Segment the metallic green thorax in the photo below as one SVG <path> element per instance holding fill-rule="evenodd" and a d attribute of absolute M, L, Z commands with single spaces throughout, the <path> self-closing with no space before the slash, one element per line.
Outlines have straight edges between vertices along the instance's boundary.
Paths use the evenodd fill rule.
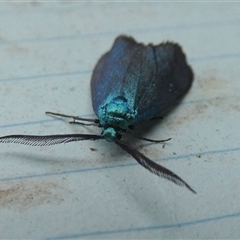
<path fill-rule="evenodd" d="M 98 114 L 101 126 L 103 127 L 103 130 L 102 135 L 109 141 L 114 141 L 114 139 L 116 139 L 118 135 L 118 131 L 124 130 L 128 130 L 129 125 L 131 125 L 134 121 L 136 114 L 135 110 L 132 108 L 124 97 L 117 97 L 105 102 L 107 103 L 99 107 Z"/>

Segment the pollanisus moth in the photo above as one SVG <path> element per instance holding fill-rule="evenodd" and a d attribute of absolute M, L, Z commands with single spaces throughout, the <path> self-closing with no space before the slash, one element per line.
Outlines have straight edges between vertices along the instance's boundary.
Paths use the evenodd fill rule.
<path fill-rule="evenodd" d="M 187 183 L 173 172 L 151 160 L 126 142 L 122 140 L 122 134 L 127 133 L 132 134 L 135 126 L 139 125 L 144 122 L 159 117 L 168 109 L 175 106 L 184 96 L 188 91 L 193 81 L 193 73 L 190 66 L 187 64 L 185 55 L 178 44 L 169 42 L 159 44 L 159 45 L 137 43 L 132 37 L 124 36 L 118 36 L 113 44 L 112 48 L 101 57 L 94 69 L 91 80 L 91 92 L 93 109 L 97 117 L 96 119 L 91 119 L 50 112 L 45 113 L 56 116 L 72 118 L 74 123 L 85 125 L 93 125 L 102 128 L 102 135 L 82 134 L 66 134 L 41 136 L 33 135 L 12 135 L 0 137 L 0 143 L 16 143 L 34 146 L 45 146 L 87 140 L 92 140 L 105 139 L 116 144 L 128 153 L 141 165 L 154 174 L 169 180 L 181 186 L 184 186 L 194 193 L 196 193 Z M 152 142 L 163 142 L 169 140 L 153 140 L 141 137 L 136 137 L 140 139 Z"/>

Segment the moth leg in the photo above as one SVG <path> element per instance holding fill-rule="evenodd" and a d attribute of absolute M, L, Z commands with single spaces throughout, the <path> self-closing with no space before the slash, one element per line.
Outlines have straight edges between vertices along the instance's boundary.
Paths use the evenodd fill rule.
<path fill-rule="evenodd" d="M 138 139 L 150 142 L 157 143 L 166 143 L 164 142 L 168 141 L 172 139 L 170 138 L 163 140 L 155 140 L 142 137 L 137 136 L 132 133 L 131 131 L 134 130 L 134 126 L 133 125 L 129 125 L 128 127 L 130 131 L 131 132 L 126 132 L 129 133 L 134 137 Z"/>
<path fill-rule="evenodd" d="M 78 122 L 74 120 L 69 122 L 71 124 L 75 124 L 87 126 L 93 126 L 102 127 L 101 124 L 94 123 L 90 123 Z"/>
<path fill-rule="evenodd" d="M 162 120 L 164 118 L 162 117 L 154 117 L 149 120 L 160 120 L 158 119 Z"/>
<path fill-rule="evenodd" d="M 142 140 L 155 143 L 165 143 L 167 141 L 171 140 L 171 138 L 166 139 L 162 140 L 158 140 L 150 139 L 142 137 L 140 137 L 133 135 L 135 137 L 141 140 Z"/>
<path fill-rule="evenodd" d="M 99 124 L 99 120 L 98 119 L 94 119 L 82 118 L 77 116 L 73 116 L 64 114 L 49 112 L 44 112 L 48 115 L 63 117 L 67 118 L 71 118 L 74 120 L 69 123 L 74 123 L 84 125 L 92 125 L 97 126 L 95 125 Z M 75 122 L 78 121 L 83 121 L 92 122 L 91 124 L 87 124 L 80 122 Z"/>
<path fill-rule="evenodd" d="M 71 124 L 75 124 L 87 126 L 97 126 L 93 123 L 87 123 L 72 121 L 68 122 Z"/>

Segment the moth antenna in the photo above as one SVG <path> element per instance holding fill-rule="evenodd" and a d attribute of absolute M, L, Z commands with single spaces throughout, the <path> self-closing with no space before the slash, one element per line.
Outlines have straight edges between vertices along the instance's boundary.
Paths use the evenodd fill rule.
<path fill-rule="evenodd" d="M 196 194 L 196 191 L 192 188 L 182 179 L 174 173 L 166 168 L 156 163 L 151 160 L 134 148 L 128 144 L 120 140 L 115 140 L 115 143 L 132 156 L 132 157 L 136 159 L 138 163 L 147 169 L 151 172 L 156 175 L 164 178 L 175 183 L 176 184 L 180 186 L 184 186 L 186 187 L 192 192 Z"/>
<path fill-rule="evenodd" d="M 13 143 L 26 145 L 33 146 L 47 146 L 61 144 L 65 143 L 81 141 L 86 140 L 95 140 L 102 139 L 104 138 L 100 135 L 80 134 L 62 134 L 58 135 L 45 135 L 41 136 L 35 135 L 11 135 L 0 137 L 0 143 Z"/>

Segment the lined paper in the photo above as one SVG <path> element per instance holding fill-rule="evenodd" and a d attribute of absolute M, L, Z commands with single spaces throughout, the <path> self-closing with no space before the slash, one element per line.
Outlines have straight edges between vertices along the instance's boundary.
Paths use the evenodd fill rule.
<path fill-rule="evenodd" d="M 51 118 L 45 115 L 45 111 L 53 111 L 73 115 L 93 117 L 90 92 L 90 80 L 92 71 L 100 56 L 110 49 L 115 38 L 121 34 L 127 34 L 146 44 L 150 42 L 157 44 L 164 41 L 176 41 L 182 46 L 195 75 L 193 87 L 178 107 L 143 136 L 158 139 L 173 138 L 165 146 L 137 141 L 133 144 L 150 158 L 175 172 L 185 180 L 197 191 L 196 195 L 163 179 L 157 177 L 145 170 L 130 157 L 115 145 L 106 141 L 84 142 L 48 147 L 32 147 L 9 144 L 2 144 L 0 150 L 0 238 L 18 238 L 67 239 L 71 238 L 100 239 L 170 239 L 239 238 L 240 208 L 239 198 L 240 164 L 240 130 L 239 126 L 240 112 L 239 96 L 240 88 L 240 70 L 239 66 L 240 52 L 240 3 L 200 2 L 196 3 L 186 2 L 71 2 L 49 2 L 34 1 L 30 2 L 0 2 L 0 47 L 1 51 L 0 78 L 0 135 L 19 134 L 101 133 L 101 129 L 70 125 L 67 120 Z"/>

